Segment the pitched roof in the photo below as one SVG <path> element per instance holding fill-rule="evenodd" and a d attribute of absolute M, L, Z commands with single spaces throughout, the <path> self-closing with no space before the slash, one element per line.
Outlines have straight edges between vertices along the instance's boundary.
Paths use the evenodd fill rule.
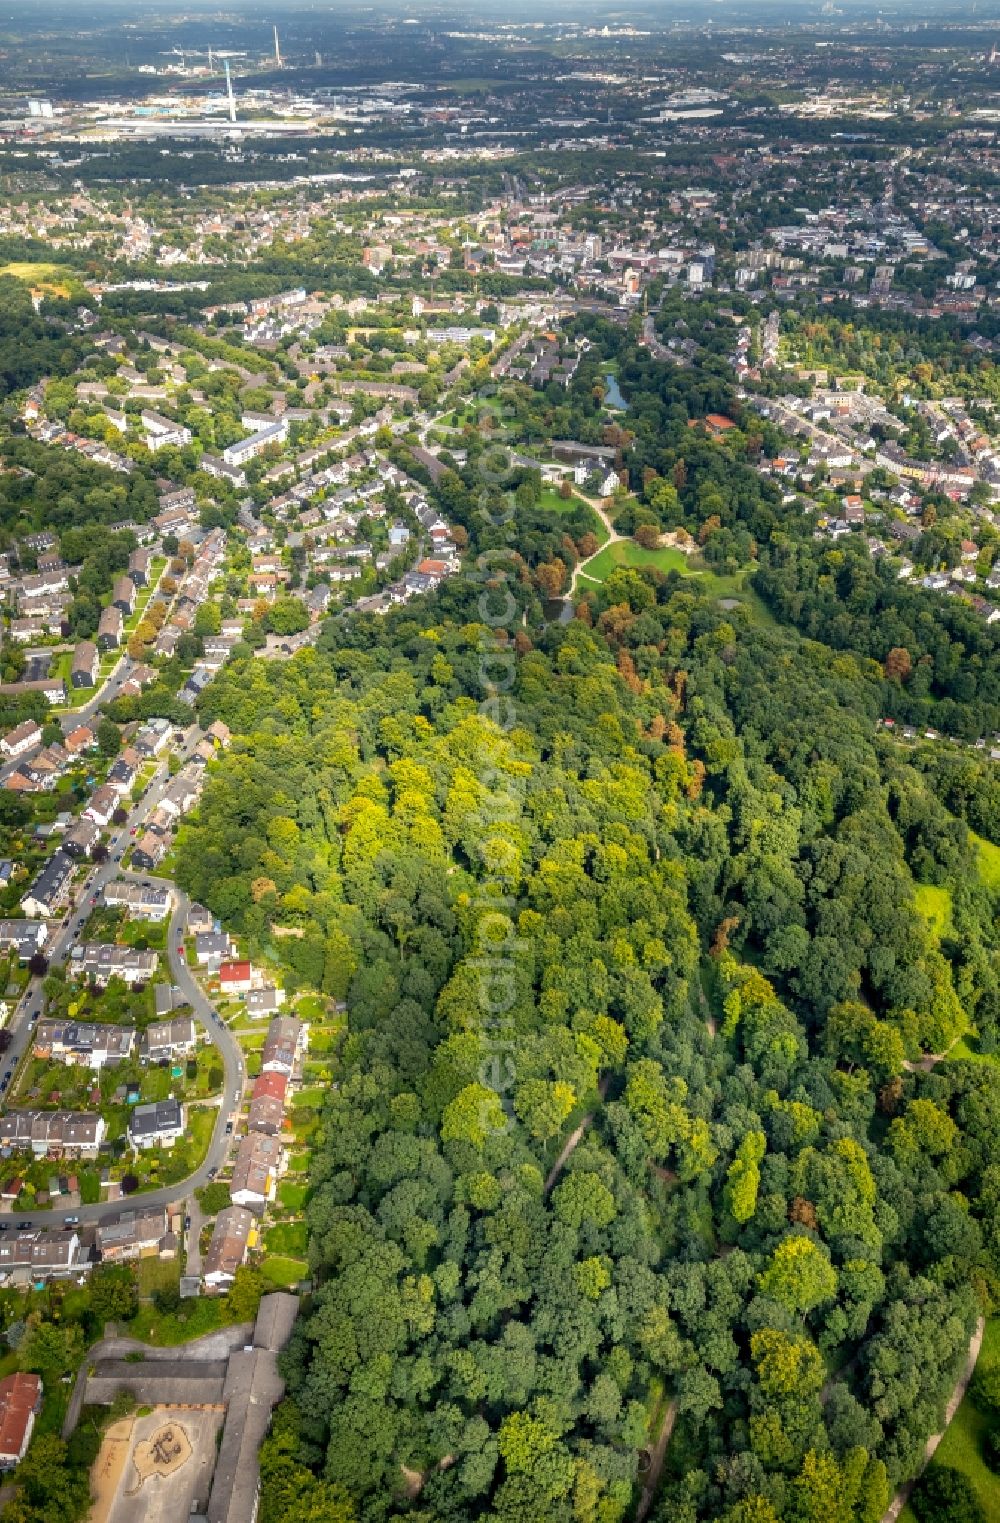
<path fill-rule="evenodd" d="M 20 1455 L 31 1419 L 31 1415 L 41 1396 L 42 1383 L 38 1375 L 20 1372 L 5 1377 L 0 1383 L 0 1455 Z"/>

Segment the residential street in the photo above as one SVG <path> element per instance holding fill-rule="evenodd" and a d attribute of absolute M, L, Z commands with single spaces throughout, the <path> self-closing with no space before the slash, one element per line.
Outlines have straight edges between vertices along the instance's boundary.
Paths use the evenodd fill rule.
<path fill-rule="evenodd" d="M 76 908 L 65 916 L 47 950 L 50 965 L 66 960 L 94 901 L 107 884 L 120 876 L 168 884 L 175 900 L 168 932 L 168 962 L 173 980 L 223 1059 L 224 1086 L 211 1143 L 201 1167 L 185 1181 L 133 1197 L 144 1206 L 164 1206 L 181 1201 L 223 1165 L 230 1139 L 225 1130 L 228 1117 L 238 1108 L 243 1089 L 244 1061 L 238 1044 L 201 990 L 184 960 L 183 939 L 190 900 L 167 879 L 121 869 L 121 858 L 143 821 L 156 809 L 171 779 L 165 761 L 141 800 L 130 812 L 126 821 L 110 839 L 108 860 L 94 867 L 76 894 Z M 42 1009 L 42 978 L 32 979 L 9 1022 L 13 1042 L 4 1057 L 4 1074 L 15 1070 L 30 1045 L 33 1022 Z M 77 1207 L 72 1213 L 82 1223 L 93 1223 L 120 1215 L 129 1203 L 121 1200 Z M 65 1213 L 50 1210 L 17 1214 L 17 1221 L 46 1226 L 59 1225 Z M 194 724 L 187 730 L 181 756 L 186 759 L 192 752 L 200 732 Z"/>

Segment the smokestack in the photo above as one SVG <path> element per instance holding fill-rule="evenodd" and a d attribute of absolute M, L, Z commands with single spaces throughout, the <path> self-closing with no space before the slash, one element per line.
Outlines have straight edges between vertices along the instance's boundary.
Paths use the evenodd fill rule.
<path fill-rule="evenodd" d="M 208 67 L 211 74 L 213 67 L 213 52 L 211 44 L 209 45 L 208 52 Z"/>
<path fill-rule="evenodd" d="M 230 72 L 230 67 L 228 57 L 224 61 L 225 74 L 229 105 L 229 114 L 231 123 L 236 123 L 236 108 Z"/>
<path fill-rule="evenodd" d="M 278 67 L 282 67 L 282 61 L 280 52 L 278 32 L 276 24 L 273 29 L 274 35 L 274 52 L 275 62 Z"/>

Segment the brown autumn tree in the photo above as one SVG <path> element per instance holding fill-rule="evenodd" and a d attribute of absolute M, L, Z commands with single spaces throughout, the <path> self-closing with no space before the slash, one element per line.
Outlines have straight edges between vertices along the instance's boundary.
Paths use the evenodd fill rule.
<path fill-rule="evenodd" d="M 888 652 L 884 664 L 884 672 L 887 679 L 903 683 L 909 676 L 912 669 L 912 662 L 908 650 L 904 647 L 894 647 Z"/>
<path fill-rule="evenodd" d="M 566 565 L 560 558 L 554 557 L 551 561 L 540 565 L 536 568 L 535 575 L 536 584 L 546 597 L 555 597 L 559 595 L 564 587 L 566 576 Z"/>

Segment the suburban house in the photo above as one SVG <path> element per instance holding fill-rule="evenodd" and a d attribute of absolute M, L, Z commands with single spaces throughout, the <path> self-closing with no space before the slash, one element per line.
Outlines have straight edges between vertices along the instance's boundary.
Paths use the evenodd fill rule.
<path fill-rule="evenodd" d="M 290 1016 L 278 1016 L 271 1021 L 262 1051 L 261 1074 L 276 1072 L 290 1079 L 302 1037 L 302 1022 Z"/>
<path fill-rule="evenodd" d="M 176 1235 L 170 1230 L 166 1210 L 162 1208 L 137 1209 L 125 1211 L 113 1221 L 104 1221 L 96 1230 L 96 1246 L 103 1262 L 126 1262 L 139 1258 L 153 1257 L 174 1258 L 178 1249 Z"/>
<path fill-rule="evenodd" d="M 154 1146 L 171 1147 L 184 1133 L 183 1107 L 175 1098 L 163 1101 L 135 1106 L 130 1115 L 128 1127 L 128 1137 L 132 1146 L 141 1149 Z"/>
<path fill-rule="evenodd" d="M 249 1246 L 256 1241 L 256 1223 L 253 1213 L 245 1207 L 231 1204 L 220 1212 L 216 1220 L 211 1240 L 203 1262 L 203 1278 L 207 1288 L 220 1290 L 228 1288 L 235 1278 L 237 1269 L 244 1263 Z"/>
<path fill-rule="evenodd" d="M 193 1052 L 197 1044 L 197 1028 L 191 1016 L 178 1016 L 171 1019 L 157 1022 L 147 1027 L 140 1041 L 140 1052 L 151 1063 L 173 1059 Z"/>
<path fill-rule="evenodd" d="M 0 951 L 5 952 L 16 951 L 19 961 L 26 962 L 37 953 L 42 951 L 48 938 L 48 927 L 40 920 L 0 918 Z"/>
<path fill-rule="evenodd" d="M 99 655 L 97 646 L 92 640 L 82 640 L 75 647 L 71 666 L 70 681 L 74 688 L 92 687 L 96 684 L 99 668 Z"/>
<path fill-rule="evenodd" d="M 119 805 L 120 800 L 116 789 L 108 783 L 103 783 L 95 790 L 82 812 L 83 816 L 91 820 L 103 829 L 109 825 L 115 810 Z"/>
<path fill-rule="evenodd" d="M 219 980 L 223 994 L 237 994 L 244 993 L 252 987 L 253 972 L 250 961 L 230 961 L 221 963 L 219 971 Z"/>
<path fill-rule="evenodd" d="M 102 610 L 99 620 L 97 634 L 97 643 L 100 649 L 106 651 L 120 645 L 124 627 L 124 620 L 120 609 L 112 604 Z"/>
<path fill-rule="evenodd" d="M 39 1375 L 18 1371 L 0 1380 L 0 1470 L 9 1470 L 18 1464 L 26 1452 L 31 1436 L 36 1416 L 41 1408 L 43 1386 Z"/>
<path fill-rule="evenodd" d="M 136 1034 L 132 1028 L 107 1023 L 52 1020 L 40 1020 L 35 1029 L 32 1051 L 35 1057 L 99 1070 L 105 1066 L 120 1063 L 131 1055 Z"/>
<path fill-rule="evenodd" d="M 198 903 L 191 903 L 188 910 L 187 919 L 187 930 L 189 934 L 198 936 L 212 932 L 214 923 L 212 915 L 204 906 Z"/>
<path fill-rule="evenodd" d="M 106 1131 L 106 1123 L 100 1115 L 77 1112 L 26 1110 L 10 1110 L 0 1118 L 0 1147 L 8 1147 L 15 1151 L 30 1151 L 37 1156 L 63 1156 L 96 1157 Z"/>
<path fill-rule="evenodd" d="M 124 617 L 128 617 L 134 610 L 136 599 L 136 584 L 130 576 L 125 575 L 118 578 L 114 584 L 112 594 L 112 605 L 120 611 Z"/>
<path fill-rule="evenodd" d="M 101 830 L 97 823 L 92 819 L 81 816 L 70 828 L 63 837 L 62 848 L 69 855 L 78 859 L 91 855 L 100 838 Z"/>
<path fill-rule="evenodd" d="M 273 1194 L 283 1161 L 283 1147 L 279 1137 L 252 1130 L 241 1142 L 236 1156 L 230 1188 L 231 1197 L 234 1203 L 260 1212 Z"/>
<path fill-rule="evenodd" d="M 129 987 L 147 983 L 157 970 L 158 958 L 156 951 L 135 948 L 114 943 L 91 942 L 74 947 L 71 956 L 71 969 L 74 976 L 87 978 L 102 988 L 114 977 L 121 978 Z"/>
<path fill-rule="evenodd" d="M 151 561 L 151 551 L 147 548 L 138 548 L 131 553 L 128 563 L 128 574 L 136 586 L 142 587 L 148 583 Z"/>
<path fill-rule="evenodd" d="M 5 1235 L 0 1243 L 0 1283 L 22 1287 L 43 1280 L 68 1277 L 79 1273 L 89 1267 L 85 1252 L 81 1252 L 80 1238 L 75 1231 L 66 1232 L 34 1228 L 19 1231 L 15 1234 Z"/>
<path fill-rule="evenodd" d="M 273 1015 L 284 1001 L 284 989 L 268 985 L 261 988 L 251 989 L 247 992 L 245 999 L 246 1010 L 249 1015 L 260 1018 L 269 1015 Z"/>
<path fill-rule="evenodd" d="M 88 725 L 80 725 L 75 728 L 64 737 L 63 743 L 67 751 L 72 755 L 77 755 L 97 745 L 95 732 Z"/>
<path fill-rule="evenodd" d="M 162 922 L 169 915 L 171 904 L 170 891 L 165 887 L 144 884 L 126 880 L 118 880 L 107 885 L 103 892 L 104 904 L 109 907 L 126 909 L 131 918 L 143 919 L 156 923 Z"/>
<path fill-rule="evenodd" d="M 248 1114 L 248 1127 L 250 1131 L 260 1131 L 275 1134 L 281 1130 L 284 1117 L 284 1103 L 287 1086 L 287 1077 L 280 1072 L 261 1073 L 255 1082 Z"/>
<path fill-rule="evenodd" d="M 139 840 L 133 849 L 132 856 L 132 866 L 141 871 L 153 871 L 166 853 L 168 843 L 165 838 L 148 829 Z"/>
<path fill-rule="evenodd" d="M 0 752 L 9 759 L 15 758 L 41 744 L 42 732 L 40 727 L 34 720 L 26 720 L 0 738 Z"/>
<path fill-rule="evenodd" d="M 200 780 L 190 767 L 185 769 L 174 778 L 164 793 L 161 802 L 161 807 L 177 819 L 186 813 L 197 801 L 200 790 Z"/>
<path fill-rule="evenodd" d="M 67 898 L 75 862 L 60 848 L 48 860 L 40 870 L 27 894 L 21 901 L 21 907 L 29 917 L 51 917 Z"/>
<path fill-rule="evenodd" d="M 107 785 L 115 789 L 120 802 L 124 802 L 126 797 L 135 785 L 141 766 L 141 758 L 129 748 L 117 757 L 110 768 L 107 777 Z"/>
<path fill-rule="evenodd" d="M 207 968 L 211 971 L 220 967 L 223 961 L 228 958 L 232 949 L 232 944 L 228 934 L 223 932 L 205 931 L 197 934 L 195 938 L 195 953 L 198 964 Z"/>

